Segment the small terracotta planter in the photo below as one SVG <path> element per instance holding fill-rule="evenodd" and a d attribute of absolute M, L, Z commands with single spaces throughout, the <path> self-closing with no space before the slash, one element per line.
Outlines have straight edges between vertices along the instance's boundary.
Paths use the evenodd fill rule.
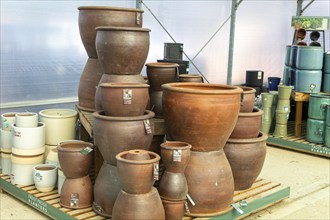
<path fill-rule="evenodd" d="M 185 205 L 186 200 L 173 201 L 169 200 L 162 199 L 163 207 L 164 205 L 165 215 L 165 219 L 168 220 L 182 220 L 183 217 L 185 212 L 184 203 Z"/>
<path fill-rule="evenodd" d="M 179 65 L 175 63 L 159 62 L 155 63 L 147 63 L 146 66 L 146 70 L 150 86 L 150 90 L 153 91 L 162 91 L 162 87 L 161 89 L 162 84 L 170 83 L 172 82 L 176 82 L 178 74 L 178 69 Z"/>
<path fill-rule="evenodd" d="M 175 141 L 169 141 L 161 144 L 161 157 L 164 164 L 168 172 L 179 173 L 183 173 L 189 161 L 190 157 L 190 150 L 192 147 L 191 145 L 185 142 Z"/>
<path fill-rule="evenodd" d="M 241 86 L 239 87 L 243 89 L 243 102 L 241 104 L 240 108 L 240 112 L 252 112 L 254 107 L 254 103 L 256 90 L 253 88 L 251 87 Z"/>
<path fill-rule="evenodd" d="M 179 81 L 182 82 L 198 82 L 202 83 L 203 81 L 203 77 L 199 74 L 180 74 L 179 77 Z"/>

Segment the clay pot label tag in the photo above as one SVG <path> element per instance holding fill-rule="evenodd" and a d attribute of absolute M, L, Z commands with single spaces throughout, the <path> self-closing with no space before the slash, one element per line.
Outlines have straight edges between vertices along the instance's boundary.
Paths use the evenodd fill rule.
<path fill-rule="evenodd" d="M 132 95 L 133 97 L 132 90 L 130 89 L 123 89 L 123 103 L 124 105 L 128 105 L 132 104 Z"/>
<path fill-rule="evenodd" d="M 151 134 L 152 133 L 150 121 L 149 120 L 145 120 L 143 121 L 144 123 L 145 131 L 147 135 Z"/>
<path fill-rule="evenodd" d="M 187 201 L 185 201 L 184 206 L 185 208 L 185 212 L 189 214 L 190 213 L 189 206 Z"/>
<path fill-rule="evenodd" d="M 154 163 L 153 166 L 153 172 L 154 180 L 159 180 L 159 164 L 158 163 Z"/>
<path fill-rule="evenodd" d="M 262 77 L 262 72 L 259 71 L 257 77 L 257 79 L 261 79 Z"/>
<path fill-rule="evenodd" d="M 194 206 L 195 206 L 195 203 L 189 194 L 186 195 L 186 196 L 190 203 Z"/>
<path fill-rule="evenodd" d="M 81 154 L 86 155 L 93 151 L 93 149 L 89 147 L 87 147 L 80 151 Z"/>
<path fill-rule="evenodd" d="M 80 195 L 76 193 L 72 193 L 71 196 L 70 203 L 70 207 L 74 207 L 78 206 L 79 196 Z"/>
<path fill-rule="evenodd" d="M 180 149 L 176 150 L 173 150 L 173 159 L 172 157 L 173 162 L 181 162 L 182 154 L 182 150 Z"/>

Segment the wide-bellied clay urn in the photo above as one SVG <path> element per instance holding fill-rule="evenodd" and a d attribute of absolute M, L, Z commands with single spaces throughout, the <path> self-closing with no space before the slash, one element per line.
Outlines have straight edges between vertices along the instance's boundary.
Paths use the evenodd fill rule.
<path fill-rule="evenodd" d="M 157 62 L 155 63 L 149 63 L 145 64 L 146 68 L 146 72 L 148 77 L 148 79 L 150 86 L 150 90 L 153 91 L 162 91 L 161 85 L 164 84 L 168 83 L 175 82 L 177 81 L 178 73 L 178 69 L 179 65 L 176 63 L 161 62 Z"/>
<path fill-rule="evenodd" d="M 142 149 L 149 150 L 153 137 L 151 120 L 154 116 L 153 112 L 146 110 L 144 115 L 139 116 L 123 117 L 119 117 L 105 116 L 104 111 L 94 112 L 93 115 L 94 119 L 93 124 L 93 133 L 94 141 L 96 145 L 100 151 L 102 155 L 104 160 L 108 163 L 112 165 L 117 165 L 116 155 L 121 152 L 134 149 Z"/>
<path fill-rule="evenodd" d="M 258 137 L 255 138 L 239 139 L 230 138 L 227 142 L 224 148 L 225 153 L 231 166 L 232 171 L 234 179 L 235 190 L 244 190 L 250 188 L 254 182 L 257 178 L 261 171 L 263 166 L 266 154 L 266 141 L 268 137 L 265 133 L 260 132 Z"/>
<path fill-rule="evenodd" d="M 163 97 L 162 101 L 163 105 L 163 111 L 165 122 L 167 140 L 179 140 L 191 144 L 194 151 L 212 151 L 222 149 L 233 130 L 237 121 L 240 105 L 242 89 L 236 86 L 232 86 L 216 84 L 192 83 L 170 83 L 162 85 Z"/>
<path fill-rule="evenodd" d="M 242 103 L 240 107 L 240 112 L 252 112 L 254 107 L 255 96 L 256 90 L 253 88 L 251 87 L 241 86 L 239 87 L 243 89 L 243 99 Z"/>
<path fill-rule="evenodd" d="M 150 29 L 144 28 L 110 27 L 112 26 L 101 26 L 96 28 L 97 31 L 95 43 L 97 54 L 99 60 L 104 73 L 108 74 L 129 75 L 140 74 L 148 55 L 149 49 L 149 35 Z"/>
<path fill-rule="evenodd" d="M 143 10 L 132 8 L 124 8 L 104 6 L 78 6 L 79 14 L 78 20 L 80 36 L 87 53 L 90 58 L 97 58 L 97 53 L 95 47 L 96 32 L 95 28 L 101 26 L 129 27 L 142 27 L 143 22 L 142 18 Z"/>

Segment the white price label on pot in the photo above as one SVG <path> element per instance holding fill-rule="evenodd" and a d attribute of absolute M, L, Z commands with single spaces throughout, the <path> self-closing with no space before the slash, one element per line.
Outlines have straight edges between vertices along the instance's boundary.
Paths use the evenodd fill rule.
<path fill-rule="evenodd" d="M 159 180 L 159 165 L 160 164 L 156 163 L 155 162 L 153 172 L 154 180 Z"/>
<path fill-rule="evenodd" d="M 182 150 L 180 149 L 176 150 L 173 150 L 173 162 L 181 162 L 182 154 Z"/>
<path fill-rule="evenodd" d="M 262 72 L 259 71 L 257 77 L 258 79 L 262 79 Z"/>

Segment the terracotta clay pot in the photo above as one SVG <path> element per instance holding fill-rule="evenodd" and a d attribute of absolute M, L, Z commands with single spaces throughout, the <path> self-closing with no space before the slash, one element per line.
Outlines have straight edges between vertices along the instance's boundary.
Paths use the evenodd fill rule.
<path fill-rule="evenodd" d="M 81 39 L 83 43 L 89 57 L 92 58 L 97 58 L 97 53 L 95 47 L 96 32 L 95 28 L 99 26 L 106 26 L 129 27 L 142 27 L 142 18 L 143 10 L 131 8 L 122 8 L 103 6 L 78 6 L 79 14 L 79 19 L 78 17 L 79 24 L 79 28 Z"/>
<path fill-rule="evenodd" d="M 92 152 L 86 153 L 90 150 L 94 150 L 94 145 L 91 143 L 79 141 L 75 142 L 76 141 L 64 141 L 59 143 L 57 147 L 58 153 L 58 157 L 60 164 L 60 166 L 64 174 L 68 178 L 77 178 L 88 175 L 90 168 L 92 164 L 93 156 Z"/>
<path fill-rule="evenodd" d="M 169 141 L 161 144 L 161 157 L 164 164 L 166 168 L 166 171 L 176 173 L 183 173 L 189 161 L 190 157 L 190 150 L 192 146 L 189 144 L 184 142 L 176 141 Z"/>
<path fill-rule="evenodd" d="M 95 107 L 95 98 L 96 88 L 102 76 L 103 70 L 102 70 L 100 65 L 98 59 L 93 58 L 89 58 L 86 63 L 80 78 L 78 89 L 78 94 L 79 106 L 91 110 L 89 111 L 94 111 Z"/>
<path fill-rule="evenodd" d="M 168 220 L 182 220 L 183 217 L 185 212 L 184 203 L 185 205 L 186 200 L 173 201 L 162 199 L 163 207 L 164 205 L 165 215 L 165 219 Z"/>
<path fill-rule="evenodd" d="M 153 91 L 162 91 L 161 85 L 167 83 L 176 82 L 178 74 L 178 69 L 179 65 L 175 63 L 157 62 L 159 63 L 147 63 L 146 66 L 146 70 L 150 86 L 150 90 Z"/>
<path fill-rule="evenodd" d="M 147 57 L 149 50 L 149 35 L 150 29 L 142 28 L 134 28 L 116 27 L 102 26 L 96 28 L 97 32 L 96 39 L 95 43 L 98 57 L 104 73 L 108 74 L 129 75 L 140 74 Z"/>
<path fill-rule="evenodd" d="M 159 156 L 161 153 L 161 146 L 160 146 L 164 141 L 165 135 L 154 135 L 153 138 L 152 142 L 150 146 L 150 149 L 149 150 L 158 154 Z"/>
<path fill-rule="evenodd" d="M 133 75 L 121 75 L 107 74 L 103 74 L 99 82 L 99 84 L 106 83 L 145 83 L 145 81 L 142 75 L 141 74 Z M 96 111 L 100 111 L 103 110 L 102 104 L 100 87 L 98 86 L 97 85 L 95 96 L 95 107 Z"/>
<path fill-rule="evenodd" d="M 97 176 L 94 186 L 94 195 L 93 210 L 99 215 L 109 218 L 111 218 L 113 207 L 117 197 L 121 189 L 120 183 L 118 175 L 117 167 L 106 163 L 103 164 Z"/>
<path fill-rule="evenodd" d="M 179 81 L 182 82 L 200 82 L 200 83 L 204 82 L 203 77 L 199 74 L 180 74 L 179 77 Z"/>
<path fill-rule="evenodd" d="M 241 86 L 239 87 L 243 89 L 243 101 L 241 106 L 240 107 L 240 112 L 252 112 L 254 107 L 254 103 L 256 90 L 254 88 L 250 87 Z"/>
<path fill-rule="evenodd" d="M 94 141 L 101 153 L 103 157 L 106 162 L 112 165 L 116 165 L 117 163 L 115 156 L 120 152 L 138 148 L 138 149 L 142 149 L 149 150 L 153 137 L 151 129 L 151 123 L 150 119 L 154 117 L 154 113 L 150 111 L 145 111 L 145 114 L 141 116 L 129 117 L 117 117 L 105 116 L 103 111 L 93 113 L 94 120 L 93 125 L 93 131 Z"/>
<path fill-rule="evenodd" d="M 166 131 L 166 136 L 168 140 L 178 140 L 192 144 L 192 150 L 199 151 L 212 151 L 223 148 L 235 126 L 240 108 L 240 104 L 242 89 L 238 88 L 240 87 L 215 84 L 189 83 L 171 83 L 162 85 L 163 91 L 163 109 Z"/>
<path fill-rule="evenodd" d="M 236 138 L 240 139 L 249 138 L 256 138 L 258 135 L 261 127 L 261 123 L 263 114 L 262 110 L 255 107 L 252 112 L 246 113 L 239 113 L 238 119 L 235 127 L 233 131 L 230 136 L 230 138 Z"/>
<path fill-rule="evenodd" d="M 72 178 L 66 178 L 64 182 L 61 190 L 60 201 L 60 205 L 66 208 L 75 209 L 81 209 L 89 207 L 92 205 L 93 195 L 92 184 L 89 176 L 88 175 L 83 177 L 71 179 Z"/>
<path fill-rule="evenodd" d="M 163 118 L 162 102 L 162 98 L 163 92 L 161 91 L 152 91 L 150 94 L 150 110 L 154 112 L 155 114 L 155 118 Z"/>
<path fill-rule="evenodd" d="M 123 190 L 121 190 L 118 196 L 113 209 L 112 216 L 112 220 L 127 220 L 131 219 L 144 220 L 161 220 L 165 219 L 165 214 L 163 205 L 156 188 L 152 188 L 151 191 L 145 194 L 131 194 L 127 193 Z"/>
<path fill-rule="evenodd" d="M 161 198 L 169 200 L 181 200 L 185 199 L 187 194 L 188 194 L 188 187 L 186 179 L 184 173 L 178 173 L 168 172 L 166 169 L 163 174 L 158 188 Z"/>
<path fill-rule="evenodd" d="M 190 213 L 186 213 L 186 215 L 197 217 L 206 217 L 218 215 L 231 210 L 231 205 L 233 201 L 234 189 L 234 181 L 229 163 L 222 148 L 220 151 L 202 152 L 191 151 L 191 155 L 190 160 L 186 169 L 185 174 L 188 184 L 189 194 L 196 206 L 194 206 L 188 201 Z"/>
<path fill-rule="evenodd" d="M 136 194 L 140 194 L 147 193 L 151 191 L 154 183 L 155 183 L 155 176 L 154 167 L 159 165 L 160 156 L 153 152 L 137 149 L 135 150 L 125 151 L 120 153 L 116 155 L 118 172 L 119 177 L 121 184 L 122 190 L 128 193 Z"/>
<path fill-rule="evenodd" d="M 297 30 L 296 31 L 296 36 L 298 40 L 303 40 L 305 38 L 306 34 L 306 30 L 301 28 Z"/>
<path fill-rule="evenodd" d="M 100 83 L 100 88 L 102 104 L 103 109 L 106 115 L 111 116 L 125 117 L 134 116 L 139 116 L 143 115 L 148 103 L 149 97 L 148 91 L 149 85 L 140 83 Z"/>
<path fill-rule="evenodd" d="M 234 180 L 235 190 L 244 190 L 250 188 L 260 173 L 262 169 L 264 162 L 266 154 L 266 141 L 268 137 L 265 133 L 260 132 L 257 138 L 240 139 L 236 139 L 230 138 L 226 144 L 224 150 L 232 169 Z"/>

